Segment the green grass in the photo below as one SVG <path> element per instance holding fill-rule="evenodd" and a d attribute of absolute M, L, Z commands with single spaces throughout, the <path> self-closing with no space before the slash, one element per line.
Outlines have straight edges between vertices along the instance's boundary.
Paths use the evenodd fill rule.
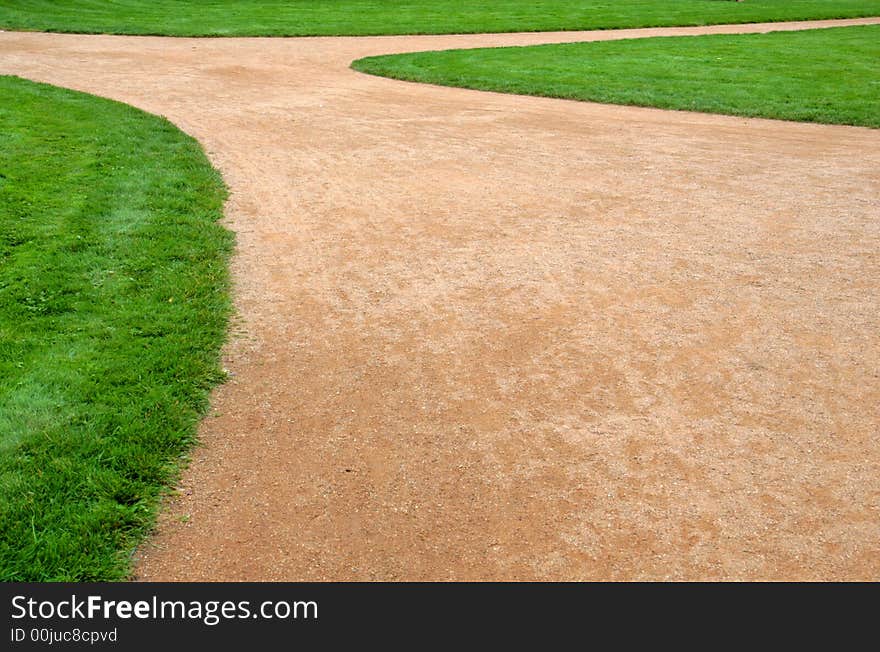
<path fill-rule="evenodd" d="M 739 3 L 726 0 L 488 0 L 480 3 L 469 0 L 209 0 L 194 1 L 161 0 L 0 0 L 0 29 L 129 34 L 159 34 L 183 36 L 278 35 L 366 35 L 420 33 L 460 33 L 592 29 L 656 26 L 689 25 L 854 17 L 880 15 L 880 0 L 748 0 Z"/>
<path fill-rule="evenodd" d="M 117 580 L 128 576 L 130 552 L 151 525 L 163 485 L 174 480 L 182 458 L 191 445 L 211 387 L 223 379 L 217 362 L 230 311 L 227 263 L 233 236 L 218 224 L 226 192 L 222 181 L 196 142 L 163 119 L 111 101 L 10 77 L 0 77 L 0 300 L 0 581 Z"/>
<path fill-rule="evenodd" d="M 813 122 L 880 127 L 880 26 L 864 26 L 749 35 L 658 38 L 542 46 L 457 50 L 371 57 L 354 62 L 353 67 L 360 71 L 399 79 L 493 91 L 610 103 Z"/>

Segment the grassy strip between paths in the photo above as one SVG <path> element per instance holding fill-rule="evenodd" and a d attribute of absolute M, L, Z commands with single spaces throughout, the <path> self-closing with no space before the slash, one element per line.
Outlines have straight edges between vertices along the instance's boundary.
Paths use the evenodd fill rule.
<path fill-rule="evenodd" d="M 0 581 L 84 581 L 125 579 L 129 571 L 129 555 L 151 524 L 163 486 L 174 480 L 179 464 L 191 444 L 210 389 L 223 378 L 217 362 L 230 311 L 227 262 L 233 245 L 232 235 L 219 225 L 226 188 L 196 142 L 163 119 L 111 101 L 10 77 L 0 77 L 0 310 Z"/>
<path fill-rule="evenodd" d="M 880 15 L 880 0 L 748 0 L 741 2 L 726 0 L 497 0 L 478 2 L 458 0 L 211 0 L 198 1 L 162 0 L 28 0 L 0 0 L 0 25 L 2 29 L 125 34 L 155 34 L 179 36 L 230 36 L 430 34 L 597 29 L 863 17 Z"/>
<path fill-rule="evenodd" d="M 356 61 L 352 67 L 363 72 L 405 80 L 493 91 L 620 104 L 813 122 L 880 127 L 880 26 L 864 26 L 749 35 L 657 38 L 541 46 L 456 50 L 370 57 Z"/>

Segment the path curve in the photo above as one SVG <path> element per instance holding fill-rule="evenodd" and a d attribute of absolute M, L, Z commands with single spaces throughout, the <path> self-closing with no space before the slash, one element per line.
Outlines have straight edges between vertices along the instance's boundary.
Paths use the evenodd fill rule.
<path fill-rule="evenodd" d="M 880 579 L 880 310 L 880 131 L 611 106 L 408 84 L 354 73 L 347 65 L 360 56 L 403 51 L 695 33 L 734 33 L 880 21 L 876 20 L 546 34 L 218 40 L 0 33 L 0 71 L 124 101 L 168 118 L 199 139 L 232 188 L 226 218 L 239 237 L 233 268 L 239 320 L 224 359 L 235 378 L 216 391 L 190 470 L 138 564 L 137 577 L 148 580 Z"/>

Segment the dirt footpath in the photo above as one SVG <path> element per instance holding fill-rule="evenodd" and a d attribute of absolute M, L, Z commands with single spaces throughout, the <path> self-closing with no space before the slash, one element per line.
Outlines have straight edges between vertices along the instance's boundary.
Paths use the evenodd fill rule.
<path fill-rule="evenodd" d="M 200 140 L 232 189 L 226 219 L 239 238 L 233 265 L 238 318 L 224 361 L 235 378 L 217 391 L 180 494 L 163 515 L 157 536 L 140 551 L 136 577 L 147 580 L 880 579 L 880 131 L 609 106 L 433 87 L 371 77 L 348 70 L 349 61 L 365 55 L 412 50 L 710 32 L 768 31 L 768 25 L 719 28 L 472 36 L 212 40 L 1 33 L 0 71 L 119 99 L 168 118 Z"/>

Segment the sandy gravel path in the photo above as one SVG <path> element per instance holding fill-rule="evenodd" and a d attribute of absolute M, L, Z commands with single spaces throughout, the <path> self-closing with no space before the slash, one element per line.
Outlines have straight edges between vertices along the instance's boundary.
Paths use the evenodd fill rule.
<path fill-rule="evenodd" d="M 138 578 L 151 580 L 692 579 L 880 579 L 880 131 L 618 107 L 432 87 L 370 77 L 348 70 L 349 61 L 369 54 L 453 47 L 798 28 L 801 24 L 690 29 L 473 36 L 211 40 L 1 33 L 0 71 L 114 98 L 165 116 L 201 140 L 231 187 L 227 224 L 239 234 L 234 269 L 239 320 L 224 363 L 236 376 L 216 392 L 191 469 L 138 563 Z"/>

